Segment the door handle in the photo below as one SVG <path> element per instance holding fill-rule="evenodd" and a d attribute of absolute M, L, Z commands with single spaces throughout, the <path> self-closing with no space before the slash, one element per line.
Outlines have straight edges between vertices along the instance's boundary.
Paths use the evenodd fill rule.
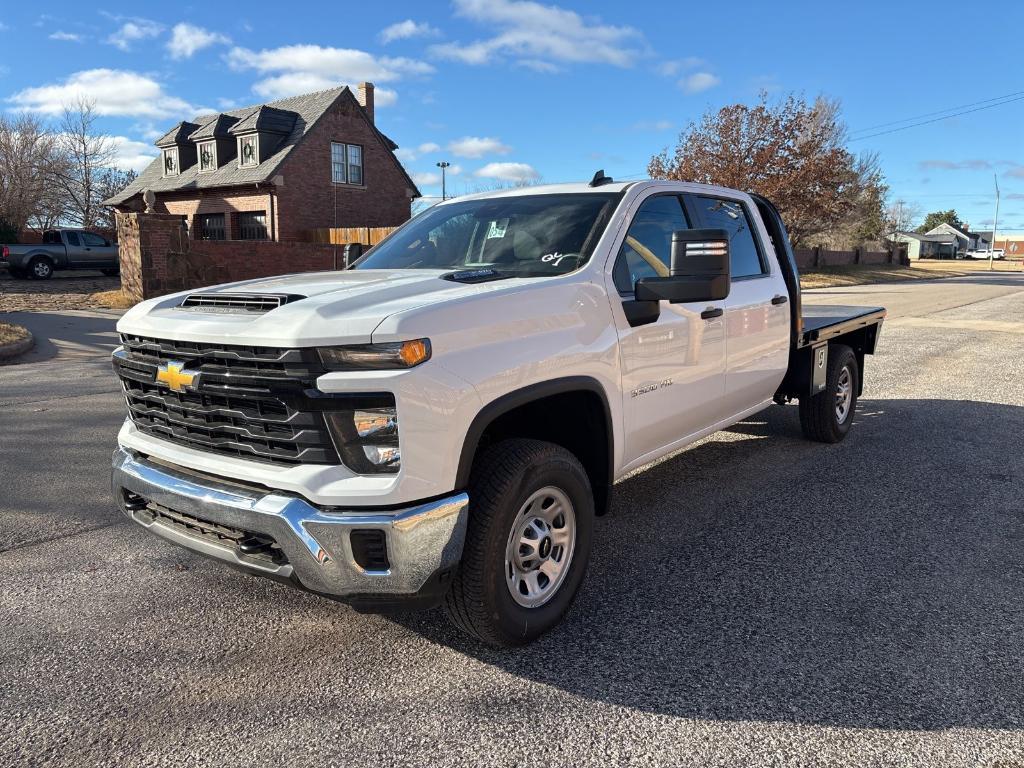
<path fill-rule="evenodd" d="M 720 307 L 709 307 L 701 312 L 701 319 L 711 319 L 715 318 L 720 317 L 724 314 L 724 310 Z"/>
<path fill-rule="evenodd" d="M 781 305 L 787 302 L 788 298 L 783 295 L 775 295 L 771 301 L 772 305 Z"/>

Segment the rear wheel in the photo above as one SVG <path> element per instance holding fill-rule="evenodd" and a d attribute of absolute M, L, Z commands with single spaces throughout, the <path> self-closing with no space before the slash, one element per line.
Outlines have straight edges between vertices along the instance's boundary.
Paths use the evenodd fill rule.
<path fill-rule="evenodd" d="M 502 441 L 485 450 L 474 466 L 470 484 L 470 515 L 462 560 L 445 601 L 447 613 L 455 626 L 489 644 L 507 647 L 527 644 L 558 624 L 570 606 L 584 577 L 590 552 L 594 514 L 594 504 L 588 477 L 576 457 L 560 446 L 535 440 L 518 439 Z"/>
<path fill-rule="evenodd" d="M 53 273 L 53 263 L 48 257 L 35 257 L 29 262 L 28 269 L 29 276 L 33 279 L 38 279 L 42 280 L 49 279 Z"/>
<path fill-rule="evenodd" d="M 856 357 L 851 347 L 835 344 L 829 346 L 828 365 L 825 390 L 816 395 L 800 398 L 799 411 L 802 430 L 807 438 L 818 442 L 835 443 L 841 441 L 851 428 L 859 390 L 859 370 Z"/>

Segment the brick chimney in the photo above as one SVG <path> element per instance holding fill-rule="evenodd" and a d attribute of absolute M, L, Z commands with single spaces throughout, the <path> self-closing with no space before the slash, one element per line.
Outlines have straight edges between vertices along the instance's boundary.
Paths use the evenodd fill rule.
<path fill-rule="evenodd" d="M 358 87 L 358 101 L 363 108 L 372 124 L 374 121 L 374 85 L 369 82 L 361 82 Z"/>

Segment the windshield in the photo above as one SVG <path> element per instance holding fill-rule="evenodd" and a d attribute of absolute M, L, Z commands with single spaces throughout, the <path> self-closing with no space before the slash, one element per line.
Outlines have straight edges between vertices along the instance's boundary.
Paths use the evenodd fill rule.
<path fill-rule="evenodd" d="M 498 274 L 515 277 L 534 277 L 564 274 L 579 268 L 587 261 L 620 195 L 611 193 L 518 196 L 480 199 L 437 206 L 420 215 L 370 251 L 353 266 L 357 269 L 416 269 L 493 270 Z"/>

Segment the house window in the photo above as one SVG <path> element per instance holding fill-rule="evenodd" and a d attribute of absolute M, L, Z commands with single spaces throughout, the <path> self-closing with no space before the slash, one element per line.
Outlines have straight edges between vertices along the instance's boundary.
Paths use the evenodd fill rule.
<path fill-rule="evenodd" d="M 199 154 L 199 168 L 200 172 L 212 171 L 217 169 L 216 144 L 214 141 L 200 143 L 198 148 Z"/>
<path fill-rule="evenodd" d="M 238 143 L 239 166 L 243 167 L 254 166 L 259 164 L 258 144 L 258 137 L 254 135 L 239 138 Z"/>
<path fill-rule="evenodd" d="M 202 240 L 225 240 L 225 215 L 222 213 L 200 215 L 199 220 L 198 237 Z"/>
<path fill-rule="evenodd" d="M 359 185 L 363 185 L 363 148 L 359 145 L 331 142 L 332 182 Z"/>
<path fill-rule="evenodd" d="M 362 153 L 362 147 L 358 145 L 348 145 L 348 173 L 349 183 L 362 185 L 362 172 L 363 168 Z"/>
<path fill-rule="evenodd" d="M 255 211 L 253 212 L 243 212 L 239 214 L 239 223 L 240 239 L 245 240 L 266 240 L 268 236 L 266 224 L 266 215 L 265 211 Z"/>
<path fill-rule="evenodd" d="M 179 174 L 178 151 L 177 147 L 163 150 L 163 176 L 176 176 Z"/>

